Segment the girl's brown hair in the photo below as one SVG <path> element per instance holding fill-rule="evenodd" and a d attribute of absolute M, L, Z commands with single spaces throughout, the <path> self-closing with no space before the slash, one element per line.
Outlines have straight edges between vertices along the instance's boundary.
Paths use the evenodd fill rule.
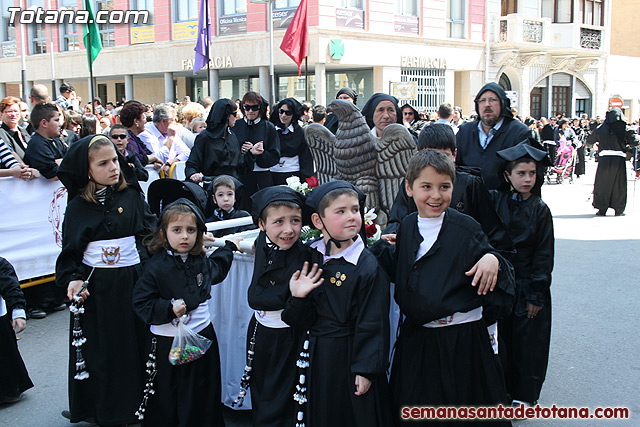
<path fill-rule="evenodd" d="M 103 147 L 109 146 L 113 147 L 117 155 L 117 150 L 115 146 L 108 138 L 98 136 L 89 143 L 88 152 L 88 162 L 90 163 L 96 151 Z M 99 203 L 95 197 L 95 193 L 97 189 L 96 183 L 92 180 L 90 178 L 86 186 L 80 190 L 80 196 L 91 203 Z M 128 184 L 125 179 L 121 169 L 118 182 L 115 186 L 115 191 L 121 191 L 127 188 Z"/>
<path fill-rule="evenodd" d="M 197 223 L 197 217 L 191 208 L 185 204 L 178 203 L 170 206 L 163 210 L 160 219 L 159 225 L 155 232 L 146 238 L 144 242 L 151 254 L 158 253 L 164 251 L 172 250 L 166 237 L 166 232 L 168 225 L 179 217 L 185 215 L 191 215 Z M 203 243 L 203 233 L 199 229 L 194 246 L 189 253 L 192 255 L 199 255 L 204 252 Z"/>

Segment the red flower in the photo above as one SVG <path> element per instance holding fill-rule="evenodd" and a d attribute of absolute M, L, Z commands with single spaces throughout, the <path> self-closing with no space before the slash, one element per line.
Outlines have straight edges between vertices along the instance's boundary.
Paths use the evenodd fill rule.
<path fill-rule="evenodd" d="M 377 230 L 376 225 L 374 224 L 366 224 L 365 227 L 366 237 L 369 238 L 373 237 L 376 234 Z"/>
<path fill-rule="evenodd" d="M 310 188 L 314 188 L 318 186 L 319 184 L 317 177 L 313 176 L 310 177 L 305 180 L 308 185 Z"/>

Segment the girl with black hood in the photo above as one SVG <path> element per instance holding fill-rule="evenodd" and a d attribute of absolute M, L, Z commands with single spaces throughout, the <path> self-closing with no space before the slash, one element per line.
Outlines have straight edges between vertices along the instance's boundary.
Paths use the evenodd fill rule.
<path fill-rule="evenodd" d="M 202 181 L 204 176 L 228 175 L 238 178 L 243 174 L 252 170 L 257 156 L 262 153 L 262 146 L 257 144 L 252 147 L 241 146 L 238 142 L 234 133 L 230 130 L 236 122 L 237 105 L 230 99 L 219 99 L 213 105 L 207 118 L 207 128 L 197 135 L 189 157 L 186 163 L 185 174 L 188 180 L 198 183 Z"/>
<path fill-rule="evenodd" d="M 256 159 L 253 169 L 241 175 L 240 180 L 245 186 L 241 207 L 245 210 L 250 210 L 250 196 L 260 189 L 274 185 L 269 168 L 276 165 L 280 158 L 280 145 L 279 136 L 273 124 L 268 121 L 267 111 L 268 103 L 258 92 L 249 91 L 243 97 L 241 105 L 243 110 L 244 117 L 238 121 L 232 131 L 245 151 L 250 146 L 262 146 L 264 150 Z"/>
<path fill-rule="evenodd" d="M 211 322 L 208 302 L 212 286 L 225 280 L 233 260 L 233 251 L 238 249 L 239 238 L 228 240 L 224 247 L 217 249 L 208 257 L 204 255 L 203 238 L 206 227 L 202 212 L 191 200 L 180 198 L 163 209 L 159 226 L 147 242 L 149 250 L 153 255 L 137 283 L 133 297 L 133 307 L 138 315 L 150 328 L 155 346 L 155 358 L 149 357 L 157 372 L 151 374 L 153 386 L 146 386 L 154 391 L 147 391 L 139 413 L 147 426 L 224 426 L 221 399 L 220 361 L 216 334 Z M 210 347 L 199 357 L 189 360 L 179 356 L 179 363 L 172 364 L 167 356 L 171 353 L 174 337 L 179 333 L 178 322 L 182 322 L 187 328 L 212 342 Z"/>
<path fill-rule="evenodd" d="M 57 175 L 68 191 L 68 200 L 62 232 L 62 248 L 56 264 L 56 283 L 66 288 L 70 300 L 80 293 L 84 304 L 84 313 L 79 316 L 78 325 L 74 325 L 73 314 L 71 320 L 74 334 L 70 334 L 69 393 L 69 411 L 62 412 L 72 422 L 90 420 L 104 426 L 137 423 L 135 412 L 142 398 L 145 332 L 144 324 L 135 316 L 131 306 L 133 287 L 142 271 L 142 265 L 146 252 L 142 244 L 142 237 L 155 229 L 156 218 L 150 211 L 133 171 L 111 141 L 105 135 L 90 135 L 73 144 L 60 164 Z M 86 342 L 80 343 L 85 369 L 79 356 L 75 326 L 81 327 Z M 88 281 L 88 287 L 83 287 L 83 281 Z"/>
<path fill-rule="evenodd" d="M 285 185 L 287 177 L 294 176 L 298 176 L 302 181 L 314 175 L 313 159 L 310 151 L 304 136 L 304 130 L 299 126 L 298 122 L 302 114 L 303 107 L 295 98 L 286 98 L 278 103 L 271 114 L 270 121 L 274 124 L 280 140 L 280 158 L 278 163 L 270 168 L 271 173 L 275 185 Z"/>

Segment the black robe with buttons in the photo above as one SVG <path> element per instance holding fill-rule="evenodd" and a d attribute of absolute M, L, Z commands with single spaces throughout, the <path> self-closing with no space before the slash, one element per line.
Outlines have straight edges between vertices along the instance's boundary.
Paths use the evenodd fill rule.
<path fill-rule="evenodd" d="M 305 298 L 290 298 L 282 315 L 283 321 L 303 329 L 309 329 L 310 343 L 310 364 L 307 384 L 308 396 L 307 426 L 312 427 L 330 426 L 335 427 L 350 427 L 357 426 L 370 427 L 391 425 L 387 378 L 385 372 L 387 367 L 389 344 L 389 279 L 374 257 L 367 249 L 363 250 L 355 266 L 341 258 L 332 259 L 323 265 L 323 255 L 315 249 L 311 249 L 312 262 L 322 265 L 324 283 Z M 373 382 L 369 391 L 362 396 L 355 396 L 355 375 L 362 375 Z"/>
<path fill-rule="evenodd" d="M 305 331 L 294 327 L 284 328 L 269 328 L 257 322 L 254 315 L 249 324 L 247 335 L 248 342 L 255 331 L 254 355 L 250 382 L 253 426 L 270 427 L 293 427 L 298 405 L 292 398 L 297 382 L 296 362 L 300 348 L 300 342 Z M 265 231 L 261 231 L 256 241 L 255 261 L 252 281 L 248 291 L 248 302 L 250 307 L 258 312 L 282 310 L 290 297 L 289 282 L 295 271 L 301 270 L 304 262 L 310 260 L 308 248 L 298 241 L 288 251 L 267 248 Z"/>

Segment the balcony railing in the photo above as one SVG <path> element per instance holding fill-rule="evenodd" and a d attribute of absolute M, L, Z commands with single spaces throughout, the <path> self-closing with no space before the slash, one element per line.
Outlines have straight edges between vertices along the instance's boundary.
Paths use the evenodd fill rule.
<path fill-rule="evenodd" d="M 550 20 L 546 19 L 532 18 L 517 14 L 512 14 L 505 17 L 501 17 L 499 21 L 499 33 L 498 42 L 523 43 L 528 43 L 543 44 L 548 36 L 548 31 Z"/>
<path fill-rule="evenodd" d="M 602 45 L 602 30 L 586 28 L 580 27 L 580 47 L 588 49 L 600 50 Z"/>

